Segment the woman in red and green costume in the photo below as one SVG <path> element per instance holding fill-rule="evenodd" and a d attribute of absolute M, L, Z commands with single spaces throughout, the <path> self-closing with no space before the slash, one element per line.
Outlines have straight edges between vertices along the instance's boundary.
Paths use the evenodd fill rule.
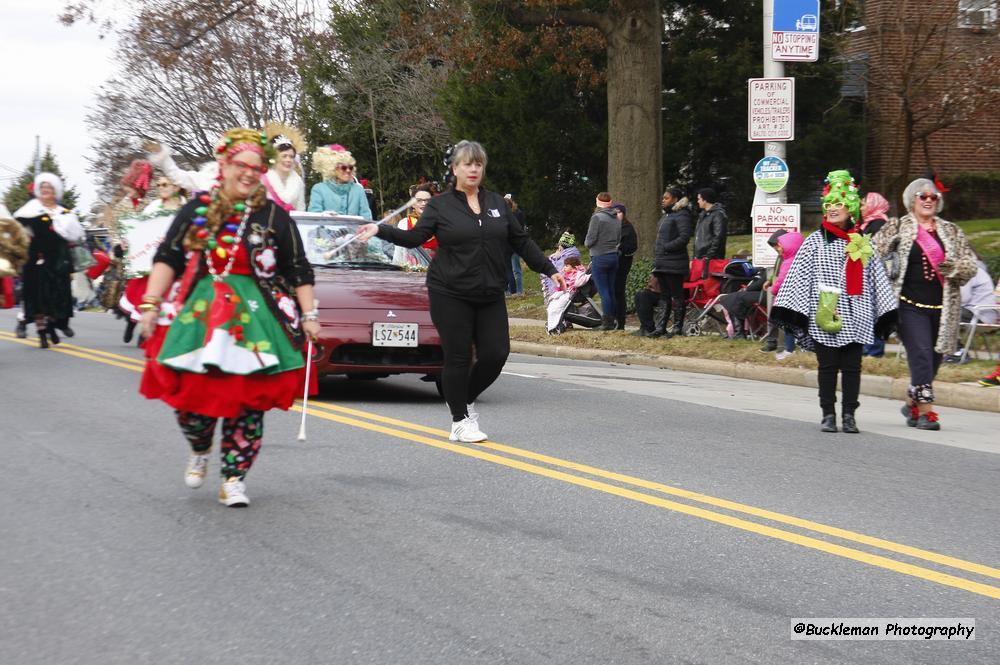
<path fill-rule="evenodd" d="M 244 479 L 261 447 L 264 411 L 274 408 L 288 409 L 303 389 L 305 362 L 302 350 L 306 335 L 314 339 L 320 330 L 313 292 L 314 274 L 305 256 L 298 230 L 286 211 L 267 199 L 261 179 L 275 155 L 264 133 L 243 128 L 227 131 L 218 145 L 219 184 L 210 191 L 200 193 L 179 210 L 156 255 L 147 290 L 141 305 L 143 334 L 150 340 L 146 347 L 147 363 L 140 390 L 147 398 L 160 399 L 175 408 L 182 432 L 193 450 L 185 473 L 185 484 L 195 489 L 204 483 L 217 419 L 223 418 L 221 443 L 222 479 L 219 501 L 229 506 L 247 506 Z"/>
<path fill-rule="evenodd" d="M 839 170 L 828 173 L 823 191 L 823 221 L 820 229 L 809 236 L 801 246 L 786 276 L 771 312 L 771 319 L 793 334 L 802 349 L 815 352 L 818 364 L 819 401 L 822 412 L 821 432 L 836 432 L 836 391 L 839 373 L 842 390 L 842 432 L 859 433 L 855 413 L 859 405 L 863 345 L 888 337 L 896 325 L 896 299 L 881 261 L 874 255 L 869 236 L 862 233 L 859 188 L 848 171 Z"/>

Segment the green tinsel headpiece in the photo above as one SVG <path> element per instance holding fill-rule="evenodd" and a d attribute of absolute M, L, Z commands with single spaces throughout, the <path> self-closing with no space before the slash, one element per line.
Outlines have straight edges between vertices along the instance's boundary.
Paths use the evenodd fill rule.
<path fill-rule="evenodd" d="M 844 203 L 851 218 L 857 223 L 861 221 L 860 207 L 861 199 L 859 193 L 859 188 L 850 173 L 846 170 L 837 170 L 829 172 L 825 180 L 822 199 L 823 204 L 839 202 Z"/>

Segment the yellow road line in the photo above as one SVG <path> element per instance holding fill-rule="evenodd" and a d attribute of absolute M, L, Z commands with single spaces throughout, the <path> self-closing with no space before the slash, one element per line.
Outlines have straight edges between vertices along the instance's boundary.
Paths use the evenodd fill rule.
<path fill-rule="evenodd" d="M 650 495 L 602 482 L 539 466 L 518 460 L 376 424 L 330 413 L 310 409 L 308 414 L 327 420 L 423 444 L 451 452 L 613 495 L 769 537 L 892 571 L 1000 600 L 1000 588 L 854 549 L 724 514 Z M 301 413 L 301 407 L 296 405 L 291 408 Z"/>
<path fill-rule="evenodd" d="M 67 348 L 59 348 L 64 345 L 60 344 L 58 345 L 50 346 L 48 350 L 92 361 L 135 371 L 140 372 L 143 370 L 143 365 L 128 364 Z M 0 340 L 12 342 L 36 348 L 38 347 L 37 342 L 24 339 L 18 339 L 12 336 L 0 335 Z"/>
<path fill-rule="evenodd" d="M 477 446 L 551 465 L 683 498 L 705 504 L 805 529 L 958 569 L 1000 579 L 1000 569 L 934 552 L 772 511 L 671 486 L 570 461 L 502 444 L 487 441 L 474 444 Z M 316 400 L 309 405 L 446 438 L 450 432 L 368 412 Z"/>
<path fill-rule="evenodd" d="M 352 418 L 310 409 L 309 415 L 354 427 L 376 432 L 583 487 L 762 535 L 863 563 L 1000 600 L 1000 588 L 940 572 L 724 514 L 650 495 L 602 482 L 471 448 Z M 844 530 L 640 479 L 500 444 L 483 442 L 479 446 L 666 493 L 848 539 L 969 571 L 996 577 L 996 569 Z M 433 435 L 446 437 L 449 432 L 367 412 L 315 401 L 315 406 L 394 424 Z M 141 366 L 123 363 L 74 350 L 83 349 L 93 352 L 98 350 L 75 346 L 71 349 L 51 348 L 57 352 L 134 371 L 142 371 Z M 0 333 L 0 339 L 35 347 L 35 342 L 18 339 L 8 333 Z M 302 412 L 301 406 L 295 405 L 292 410 Z M 117 354 L 103 353 L 109 357 Z"/>
<path fill-rule="evenodd" d="M 50 349 L 58 350 L 65 349 L 70 349 L 81 352 L 102 356 L 108 358 L 125 362 L 137 363 L 144 366 L 145 361 L 141 359 L 91 348 L 76 345 L 66 342 L 64 338 L 59 345 L 50 346 Z M 0 337 L 12 341 L 18 341 L 25 344 L 28 340 L 18 340 L 14 334 L 0 331 Z M 32 344 L 34 347 L 38 344 Z"/>

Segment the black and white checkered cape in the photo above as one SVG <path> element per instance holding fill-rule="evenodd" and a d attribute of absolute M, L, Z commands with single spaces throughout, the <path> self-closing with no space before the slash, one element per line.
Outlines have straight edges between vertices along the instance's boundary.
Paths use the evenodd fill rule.
<path fill-rule="evenodd" d="M 812 350 L 814 341 L 826 346 L 841 347 L 851 343 L 872 344 L 875 339 L 876 323 L 880 328 L 881 336 L 886 336 L 891 328 L 898 303 L 880 258 L 872 256 L 864 270 L 862 294 L 858 296 L 846 296 L 846 239 L 828 237 L 822 229 L 808 236 L 796 255 L 772 309 L 772 320 L 791 330 L 805 350 Z M 842 328 L 837 334 L 831 334 L 821 329 L 815 322 L 820 284 L 841 289 L 837 310 L 842 320 Z"/>

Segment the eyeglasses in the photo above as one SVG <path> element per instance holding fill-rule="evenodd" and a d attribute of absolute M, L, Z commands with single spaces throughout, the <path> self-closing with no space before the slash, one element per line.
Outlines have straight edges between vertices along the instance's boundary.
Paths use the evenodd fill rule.
<path fill-rule="evenodd" d="M 824 211 L 846 209 L 846 203 L 839 201 L 833 202 L 824 202 L 822 206 Z"/>
<path fill-rule="evenodd" d="M 341 171 L 349 172 L 353 171 L 355 167 L 351 165 L 338 165 L 336 168 Z"/>
<path fill-rule="evenodd" d="M 936 202 L 941 199 L 941 195 L 937 193 L 923 192 L 916 196 L 922 201 L 929 201 Z"/>
<path fill-rule="evenodd" d="M 168 182 L 158 182 L 156 187 L 168 187 L 172 185 L 172 183 Z"/>
<path fill-rule="evenodd" d="M 259 166 L 248 164 L 244 162 L 232 160 L 228 160 L 227 164 L 237 169 L 240 174 L 241 174 L 247 171 L 255 171 L 263 174 L 267 172 L 268 168 L 266 164 L 263 164 Z"/>

